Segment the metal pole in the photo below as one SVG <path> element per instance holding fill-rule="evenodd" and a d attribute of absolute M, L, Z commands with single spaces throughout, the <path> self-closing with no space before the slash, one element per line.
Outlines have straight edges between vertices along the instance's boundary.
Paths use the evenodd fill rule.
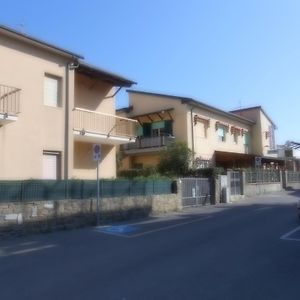
<path fill-rule="evenodd" d="M 100 199 L 99 195 L 100 193 L 99 178 L 99 160 L 97 160 L 97 225 L 98 227 L 100 223 L 99 220 L 99 197 Z"/>

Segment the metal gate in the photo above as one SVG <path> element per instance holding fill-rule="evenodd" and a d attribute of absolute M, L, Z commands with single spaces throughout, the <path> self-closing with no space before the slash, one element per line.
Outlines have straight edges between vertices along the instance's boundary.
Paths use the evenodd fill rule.
<path fill-rule="evenodd" d="M 242 194 L 242 190 L 241 185 L 242 184 L 241 177 L 241 173 L 237 171 L 231 171 L 229 172 L 230 180 L 230 194 L 233 195 L 240 195 Z"/>
<path fill-rule="evenodd" d="M 211 204 L 211 200 L 212 182 L 210 178 L 182 178 L 181 180 L 182 198 L 182 207 L 197 206 L 202 205 Z"/>

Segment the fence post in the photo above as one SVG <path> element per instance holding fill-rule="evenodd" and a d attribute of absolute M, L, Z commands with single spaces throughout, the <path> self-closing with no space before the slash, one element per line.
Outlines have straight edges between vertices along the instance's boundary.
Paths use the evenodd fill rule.
<path fill-rule="evenodd" d="M 232 171 L 227 170 L 227 174 L 228 190 L 228 195 L 227 193 L 228 197 L 227 202 L 231 202 L 231 183 Z"/>
<path fill-rule="evenodd" d="M 23 202 L 24 186 L 24 181 L 21 181 L 21 185 L 20 198 L 20 202 Z"/>
<path fill-rule="evenodd" d="M 288 173 L 285 169 L 285 171 L 280 171 L 282 175 L 282 186 L 285 190 L 288 186 Z"/>
<path fill-rule="evenodd" d="M 182 183 L 181 179 L 177 179 L 176 183 L 177 185 L 177 204 L 178 210 L 182 210 L 182 206 L 183 208 L 182 203 Z"/>
<path fill-rule="evenodd" d="M 241 195 L 245 195 L 245 191 L 246 179 L 246 173 L 243 169 L 243 171 L 241 171 L 240 176 L 241 176 L 240 180 L 241 180 L 240 184 L 241 188 Z"/>

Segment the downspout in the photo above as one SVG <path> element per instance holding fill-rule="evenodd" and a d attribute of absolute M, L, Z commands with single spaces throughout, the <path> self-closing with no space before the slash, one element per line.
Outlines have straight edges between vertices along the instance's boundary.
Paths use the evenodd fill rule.
<path fill-rule="evenodd" d="M 68 180 L 69 174 L 68 170 L 69 164 L 69 138 L 70 140 L 69 131 L 69 106 L 70 98 L 69 100 L 70 95 L 69 94 L 70 82 L 70 78 L 69 74 L 70 70 L 72 70 L 76 69 L 79 65 L 78 61 L 77 61 L 74 57 L 72 62 L 68 62 L 66 65 L 66 70 L 65 99 L 65 129 L 64 150 L 64 180 L 66 180 L 66 195 L 67 197 L 68 189 Z"/>
<path fill-rule="evenodd" d="M 194 132 L 193 117 L 193 113 L 194 107 L 192 107 L 190 111 L 191 121 L 191 130 L 192 146 L 192 165 L 194 168 L 194 161 L 195 157 L 193 156 L 195 156 L 194 149 L 195 151 L 194 140 Z"/>

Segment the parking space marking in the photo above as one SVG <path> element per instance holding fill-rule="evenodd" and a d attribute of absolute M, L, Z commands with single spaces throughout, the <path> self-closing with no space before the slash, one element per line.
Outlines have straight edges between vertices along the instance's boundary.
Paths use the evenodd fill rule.
<path fill-rule="evenodd" d="M 266 210 L 269 210 L 273 208 L 271 207 L 261 207 L 253 210 L 255 211 L 253 212 L 258 212 Z"/>
<path fill-rule="evenodd" d="M 129 228 L 133 227 L 132 224 L 117 226 L 99 226 L 94 230 L 101 233 L 113 235 L 125 238 L 135 238 L 154 233 L 169 230 L 178 227 L 194 223 L 203 221 L 208 219 L 212 217 L 210 216 L 205 216 L 207 217 L 199 218 L 195 219 L 184 222 L 180 222 L 175 224 L 170 225 L 161 227 L 154 229 L 137 233 L 133 233 L 138 231 L 142 231 L 144 229 L 141 227 L 134 227 L 134 230 L 124 231 L 123 232 L 122 227 L 129 227 Z M 120 228 L 120 230 L 117 229 Z"/>
<path fill-rule="evenodd" d="M 56 247 L 56 245 L 52 244 L 48 245 L 38 246 L 37 247 L 24 249 L 23 250 L 11 251 L 11 252 L 3 250 L 0 249 L 0 257 L 14 256 L 23 254 L 27 254 L 28 253 L 40 251 Z"/>
<path fill-rule="evenodd" d="M 296 241 L 300 241 L 300 238 L 291 238 L 290 236 L 294 234 L 295 233 L 300 230 L 300 226 L 299 226 L 294 229 L 285 234 L 280 237 L 281 240 L 289 240 Z"/>
<path fill-rule="evenodd" d="M 190 221 L 183 222 L 171 225 L 162 227 L 155 229 L 139 233 L 128 236 L 130 238 L 134 238 L 150 234 L 154 233 L 171 229 L 182 226 L 198 222 L 211 218 L 211 216 L 205 216 L 207 217 L 192 220 Z"/>

